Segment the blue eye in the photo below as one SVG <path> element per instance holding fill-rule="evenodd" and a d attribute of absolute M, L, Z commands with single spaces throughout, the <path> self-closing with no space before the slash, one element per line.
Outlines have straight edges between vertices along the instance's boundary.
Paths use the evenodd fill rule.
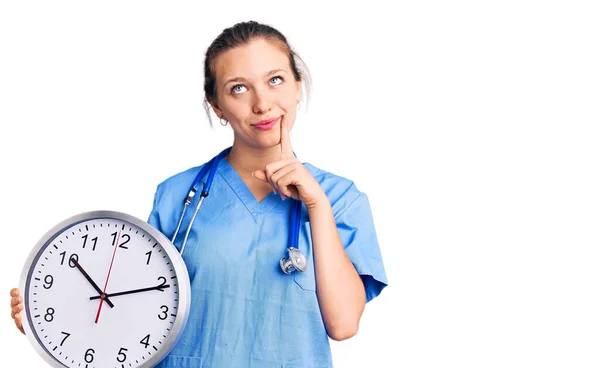
<path fill-rule="evenodd" d="M 280 81 L 282 82 L 278 83 L 272 85 L 277 85 L 282 83 L 283 82 L 283 78 L 279 76 L 275 76 L 271 78 L 270 81 L 270 82 L 276 79 L 282 80 Z"/>
<path fill-rule="evenodd" d="M 234 94 L 239 94 L 243 92 L 246 87 L 245 86 L 241 84 L 236 84 L 238 85 L 234 85 L 231 89 L 231 93 Z M 269 84 L 272 85 L 278 85 L 282 83 L 283 83 L 284 79 L 280 76 L 275 76 L 271 78 L 270 77 Z M 278 82 L 274 82 L 278 80 L 280 81 Z"/>
<path fill-rule="evenodd" d="M 236 85 L 231 88 L 231 92 L 235 94 L 240 94 L 238 93 L 244 92 L 238 89 L 237 91 L 236 88 L 241 87 L 246 88 L 243 85 L 239 84 L 237 85 Z"/>

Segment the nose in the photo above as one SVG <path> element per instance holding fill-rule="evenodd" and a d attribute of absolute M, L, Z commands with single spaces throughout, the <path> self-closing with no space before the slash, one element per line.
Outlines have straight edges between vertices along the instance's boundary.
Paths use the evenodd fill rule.
<path fill-rule="evenodd" d="M 262 90 L 255 90 L 253 108 L 253 113 L 260 115 L 264 114 L 271 109 L 271 99 L 268 91 Z"/>

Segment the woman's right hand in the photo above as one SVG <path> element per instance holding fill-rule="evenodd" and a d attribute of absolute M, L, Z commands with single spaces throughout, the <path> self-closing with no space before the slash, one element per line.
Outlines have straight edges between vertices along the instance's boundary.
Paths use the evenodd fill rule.
<path fill-rule="evenodd" d="M 11 299 L 11 316 L 13 319 L 17 328 L 21 331 L 21 333 L 25 334 L 22 324 L 22 317 L 20 312 L 24 309 L 23 298 L 19 288 L 14 288 L 10 291 Z"/>

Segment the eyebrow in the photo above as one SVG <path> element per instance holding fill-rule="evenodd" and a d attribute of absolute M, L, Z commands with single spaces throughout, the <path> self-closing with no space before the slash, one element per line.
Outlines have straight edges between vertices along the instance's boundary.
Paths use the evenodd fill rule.
<path fill-rule="evenodd" d="M 235 77 L 233 78 L 227 79 L 223 85 L 223 87 L 232 82 L 243 81 L 245 81 L 245 78 L 241 77 Z M 287 72 L 283 69 L 276 69 L 266 73 L 264 76 L 266 77 L 270 75 L 274 74 L 278 72 Z"/>

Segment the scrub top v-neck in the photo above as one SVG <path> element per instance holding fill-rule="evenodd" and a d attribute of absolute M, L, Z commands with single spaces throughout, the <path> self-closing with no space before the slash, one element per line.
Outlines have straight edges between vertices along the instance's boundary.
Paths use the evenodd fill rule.
<path fill-rule="evenodd" d="M 220 160 L 209 196 L 204 201 L 191 230 L 183 256 L 190 276 L 192 296 L 189 318 L 180 339 L 171 352 L 157 367 L 331 367 L 332 363 L 329 342 L 320 312 L 317 298 L 310 227 L 306 207 L 302 207 L 300 237 L 298 247 L 306 256 L 308 263 L 306 271 L 286 275 L 280 270 L 279 260 L 286 255 L 290 222 L 291 200 L 282 201 L 280 196 L 271 192 L 259 203 L 227 160 Z M 320 183 L 331 202 L 341 239 L 348 255 L 364 282 L 368 300 L 378 295 L 387 284 L 367 198 L 348 180 L 323 171 L 309 164 L 304 165 Z M 202 167 L 195 167 L 169 178 L 158 186 L 149 223 L 172 239 L 188 188 Z M 194 211 L 188 211 L 182 223 L 187 224 Z M 180 229 L 177 239 L 182 239 L 185 229 Z M 180 240 L 174 243 L 179 250 Z"/>
<path fill-rule="evenodd" d="M 221 175 L 250 213 L 255 219 L 258 224 L 266 213 L 276 206 L 283 204 L 280 196 L 271 192 L 263 199 L 259 202 L 254 196 L 248 187 L 225 157 L 219 164 L 217 173 Z"/>

